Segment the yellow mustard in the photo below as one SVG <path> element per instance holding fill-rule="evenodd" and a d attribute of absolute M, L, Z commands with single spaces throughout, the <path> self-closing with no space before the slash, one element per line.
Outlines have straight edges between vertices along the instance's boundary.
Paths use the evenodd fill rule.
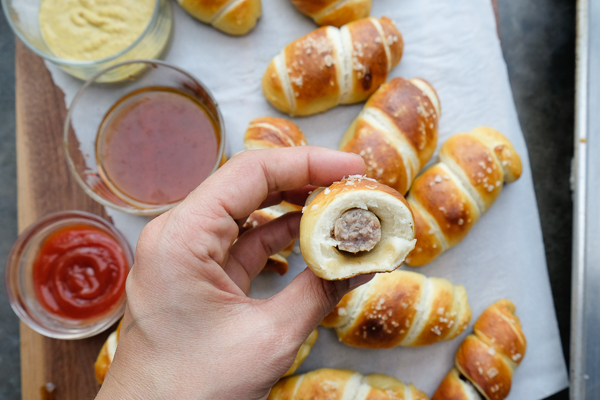
<path fill-rule="evenodd" d="M 63 59 L 78 60 L 97 60 L 112 56 L 132 44 L 142 33 L 150 22 L 157 0 L 42 0 L 40 5 L 39 20 L 43 37 L 49 47 L 55 55 Z"/>

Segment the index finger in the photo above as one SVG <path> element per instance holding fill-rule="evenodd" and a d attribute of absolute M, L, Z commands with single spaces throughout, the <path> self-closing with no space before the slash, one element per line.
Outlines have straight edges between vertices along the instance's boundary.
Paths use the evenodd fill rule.
<path fill-rule="evenodd" d="M 245 217 L 258 208 L 270 192 L 285 191 L 303 187 L 307 185 L 322 186 L 327 186 L 345 176 L 364 173 L 365 168 L 363 159 L 358 155 L 319 147 L 303 146 L 290 148 L 246 151 L 235 156 L 196 189 L 187 204 L 192 205 L 198 196 L 215 202 L 220 206 L 234 219 Z"/>

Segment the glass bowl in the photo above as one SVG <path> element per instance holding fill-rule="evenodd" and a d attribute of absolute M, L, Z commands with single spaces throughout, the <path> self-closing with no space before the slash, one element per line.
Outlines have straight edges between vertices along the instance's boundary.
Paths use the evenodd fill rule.
<path fill-rule="evenodd" d="M 213 121 L 218 134 L 216 161 L 210 173 L 214 173 L 225 159 L 225 129 L 224 122 L 216 101 L 208 89 L 190 74 L 176 67 L 162 61 L 152 60 L 137 60 L 121 63 L 99 73 L 85 83 L 76 94 L 68 111 L 64 127 L 63 145 L 68 166 L 77 182 L 89 196 L 101 204 L 122 212 L 138 215 L 153 216 L 163 213 L 181 201 L 165 204 L 148 204 L 132 201 L 107 180 L 103 180 L 102 168 L 96 157 L 96 144 L 99 129 L 107 112 L 112 109 L 113 105 L 128 94 L 141 89 L 158 87 L 169 88 L 184 92 L 200 103 Z M 108 84 L 99 84 L 104 74 L 110 74 L 112 70 L 127 65 L 138 65 L 134 68 L 144 68 L 146 72 L 132 77 L 127 81 Z"/>
<path fill-rule="evenodd" d="M 47 215 L 29 227 L 20 235 L 10 251 L 7 261 L 5 273 L 5 279 L 7 291 L 11 306 L 19 318 L 32 329 L 45 336 L 58 339 L 80 339 L 93 336 L 109 328 L 122 317 L 126 306 L 126 295 L 124 294 L 119 302 L 106 314 L 92 318 L 75 320 L 60 317 L 49 312 L 40 304 L 34 290 L 32 274 L 33 264 L 45 239 L 58 229 L 74 225 L 89 225 L 101 230 L 113 237 L 123 250 L 130 268 L 133 264 L 133 253 L 125 237 L 109 223 L 96 215 L 81 211 L 66 211 Z"/>
<path fill-rule="evenodd" d="M 173 14 L 169 0 L 156 0 L 152 16 L 146 28 L 138 38 L 122 50 L 108 57 L 96 60 L 86 61 L 69 60 L 57 57 L 47 44 L 42 35 L 39 19 L 39 13 L 41 0 L 1 0 L 3 9 L 10 26 L 17 37 L 34 53 L 54 63 L 69 74 L 83 80 L 87 80 L 99 72 L 111 66 L 124 61 L 135 59 L 143 59 L 164 58 L 172 38 Z M 105 74 L 102 78 L 106 83 L 125 79 L 141 70 L 135 70 L 131 64 L 121 69 L 112 70 L 110 74 Z"/>

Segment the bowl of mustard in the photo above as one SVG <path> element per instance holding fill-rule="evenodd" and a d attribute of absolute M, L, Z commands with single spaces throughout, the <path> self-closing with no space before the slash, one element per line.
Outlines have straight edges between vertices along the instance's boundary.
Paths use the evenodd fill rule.
<path fill-rule="evenodd" d="M 159 59 L 165 56 L 171 41 L 173 22 L 173 14 L 169 0 L 1 0 L 4 12 L 15 35 L 31 50 L 38 55 L 56 64 L 67 73 L 80 79 L 86 80 L 110 66 L 133 59 Z M 121 81 L 141 71 L 133 69 L 140 64 L 136 64 L 113 70 L 113 74 L 104 77 L 105 82 Z"/>

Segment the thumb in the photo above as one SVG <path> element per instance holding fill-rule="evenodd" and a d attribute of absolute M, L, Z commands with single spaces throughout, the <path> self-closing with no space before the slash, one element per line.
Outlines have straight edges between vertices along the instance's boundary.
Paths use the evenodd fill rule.
<path fill-rule="evenodd" d="M 305 340 L 313 329 L 332 311 L 346 293 L 355 288 L 369 281 L 373 275 L 362 275 L 346 280 L 328 281 L 318 277 L 307 267 L 303 272 L 298 275 L 290 284 L 279 293 L 268 300 L 264 305 L 267 309 L 267 314 L 271 316 L 277 325 L 283 327 L 290 335 L 295 337 L 301 342 Z"/>

